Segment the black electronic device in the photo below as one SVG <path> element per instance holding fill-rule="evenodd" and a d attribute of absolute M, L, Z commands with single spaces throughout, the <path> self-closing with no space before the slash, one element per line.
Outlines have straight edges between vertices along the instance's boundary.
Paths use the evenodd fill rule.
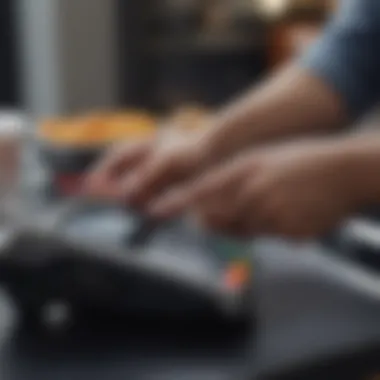
<path fill-rule="evenodd" d="M 80 202 L 70 202 L 65 205 L 38 213 L 31 218 L 21 212 L 17 217 L 13 210 L 7 220 L 13 220 L 3 232 L 0 249 L 0 282 L 9 293 L 27 320 L 37 321 L 54 309 L 65 307 L 65 312 L 112 315 L 125 318 L 146 316 L 161 317 L 184 316 L 192 318 L 210 317 L 242 322 L 250 319 L 252 302 L 245 302 L 251 291 L 251 262 L 244 251 L 222 251 L 226 246 L 184 222 L 168 223 L 162 226 L 132 214 L 128 215 L 118 207 L 102 207 Z"/>
<path fill-rule="evenodd" d="M 66 302 L 75 311 L 90 313 L 101 310 L 104 314 L 121 316 L 125 323 L 129 316 L 152 315 L 151 329 L 142 328 L 133 334 L 124 335 L 118 345 L 112 336 L 107 344 L 97 333 L 99 350 L 114 351 L 118 363 L 124 364 L 116 379 L 128 377 L 131 363 L 143 363 L 132 379 L 153 378 L 157 370 L 153 363 L 166 360 L 167 370 L 160 368 L 163 378 L 177 378 L 184 374 L 190 379 L 196 378 L 285 380 L 332 378 L 363 379 L 379 372 L 380 324 L 380 293 L 378 273 L 345 258 L 344 252 L 329 249 L 316 242 L 299 244 L 276 240 L 257 239 L 254 244 L 255 254 L 255 280 L 252 288 L 252 278 L 233 292 L 225 276 L 231 263 L 247 260 L 246 253 L 223 251 L 220 242 L 185 223 L 175 222 L 162 225 L 143 220 L 119 209 L 92 207 L 78 208 L 75 204 L 59 209 L 51 209 L 38 215 L 32 224 L 28 221 L 9 227 L 0 240 L 0 279 L 26 316 L 38 322 L 47 307 Z M 40 379 L 42 366 L 51 375 L 51 359 L 46 352 L 55 351 L 54 361 L 72 377 L 77 374 L 79 361 L 91 378 L 98 375 L 98 366 L 94 371 L 94 363 L 99 356 L 87 348 L 93 344 L 95 330 L 90 326 L 91 333 L 77 329 L 71 336 L 75 342 L 70 346 L 67 340 L 61 345 L 49 337 L 46 351 L 36 353 L 38 339 L 32 341 L 28 363 L 40 362 L 30 370 Z M 233 321 L 257 321 L 257 330 L 227 339 L 220 336 L 224 329 L 214 329 L 212 350 L 195 318 L 211 314 Z M 193 329 L 186 329 L 187 334 L 165 333 L 161 322 L 175 315 L 193 317 Z M 104 373 L 112 372 L 115 362 L 99 361 Z M 145 347 L 156 349 L 148 359 Z M 250 310 L 252 303 L 256 307 L 254 320 Z M 138 341 L 141 357 L 135 359 Z M 253 288 L 256 292 L 251 300 L 247 297 Z M 71 352 L 69 363 L 62 353 Z M 189 351 L 179 352 L 178 347 L 189 347 Z M 182 368 L 173 372 L 173 362 Z M 179 259 L 170 262 L 168 255 Z"/>

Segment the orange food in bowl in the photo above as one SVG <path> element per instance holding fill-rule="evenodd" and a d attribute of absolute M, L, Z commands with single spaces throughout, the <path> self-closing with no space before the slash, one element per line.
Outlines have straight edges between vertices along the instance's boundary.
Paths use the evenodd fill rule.
<path fill-rule="evenodd" d="M 38 133 L 38 137 L 44 141 L 60 146 L 91 147 L 96 147 L 111 143 L 138 138 L 150 136 L 156 131 L 156 123 L 155 119 L 146 113 L 129 111 L 122 113 L 107 113 L 91 114 L 77 117 L 48 120 L 41 123 Z"/>

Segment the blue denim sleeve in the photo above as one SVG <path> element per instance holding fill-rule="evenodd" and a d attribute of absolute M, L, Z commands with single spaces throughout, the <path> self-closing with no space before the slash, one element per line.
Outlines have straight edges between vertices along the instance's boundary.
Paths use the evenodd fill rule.
<path fill-rule="evenodd" d="M 379 99 L 380 93 L 380 0 L 342 0 L 339 12 L 329 23 L 320 39 L 301 59 L 301 65 L 309 69 L 317 76 L 328 83 L 343 99 L 353 119 L 359 118 L 373 107 Z"/>

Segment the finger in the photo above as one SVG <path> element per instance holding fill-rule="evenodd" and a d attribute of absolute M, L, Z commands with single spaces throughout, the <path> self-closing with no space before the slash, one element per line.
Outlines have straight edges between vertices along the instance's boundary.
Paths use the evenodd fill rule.
<path fill-rule="evenodd" d="M 238 160 L 228 165 L 225 165 L 213 170 L 211 170 L 207 173 L 203 174 L 199 179 L 186 189 L 187 196 L 195 203 L 211 201 L 219 191 L 229 188 L 236 188 L 240 182 L 249 172 L 246 163 Z"/>
<path fill-rule="evenodd" d="M 203 220 L 203 226 L 208 230 L 221 236 L 234 239 L 246 239 L 251 237 L 251 235 L 246 233 L 242 226 L 238 223 L 233 222 L 220 224 L 213 221 L 207 220 Z"/>
<path fill-rule="evenodd" d="M 112 148 L 107 154 L 98 161 L 90 171 L 85 181 L 85 187 L 88 189 L 96 192 L 98 187 L 103 187 L 124 171 L 129 169 L 145 158 L 149 151 L 151 145 L 150 141 L 147 140 L 143 142 L 141 141 L 134 143 L 132 143 L 128 146 L 121 146 Z"/>
<path fill-rule="evenodd" d="M 198 212 L 199 215 L 210 224 L 222 226 L 225 225 L 230 225 L 233 220 L 235 220 L 231 217 L 231 213 L 227 210 L 219 209 L 217 210 L 203 210 Z"/>
<path fill-rule="evenodd" d="M 136 171 L 124 184 L 127 197 L 130 202 L 146 203 L 167 185 L 176 180 L 179 176 L 178 168 L 175 167 L 175 164 L 170 157 L 160 158 L 156 158 L 152 157 L 141 169 Z"/>
<path fill-rule="evenodd" d="M 128 194 L 128 189 L 129 189 L 128 185 L 133 179 L 136 174 L 137 168 L 132 168 L 122 176 L 118 178 L 114 178 L 113 180 L 107 182 L 105 188 L 103 192 L 103 196 L 117 201 L 124 204 L 129 203 Z"/>
<path fill-rule="evenodd" d="M 199 201 L 194 207 L 196 207 L 199 213 L 202 213 L 210 218 L 218 219 L 223 220 L 227 223 L 231 223 L 232 221 L 236 219 L 237 198 L 239 190 L 238 186 L 236 186 L 241 184 L 231 181 L 226 186 L 216 189 L 216 190 L 212 197 L 203 201 Z"/>
<path fill-rule="evenodd" d="M 271 189 L 270 183 L 266 177 L 257 177 L 247 182 L 242 188 L 236 202 L 236 213 L 235 217 L 238 222 L 239 221 L 241 232 L 249 236 L 270 234 L 278 229 L 277 223 L 278 215 L 281 211 L 277 201 L 274 198 L 273 192 Z"/>
<path fill-rule="evenodd" d="M 251 232 L 246 230 L 245 225 L 244 225 L 239 222 L 241 221 L 229 221 L 228 223 L 220 224 L 213 223 L 213 221 L 208 221 L 208 225 L 211 230 L 216 232 L 224 236 L 232 238 L 244 239 L 251 238 L 252 236 Z"/>
<path fill-rule="evenodd" d="M 247 182 L 241 181 L 241 188 L 231 187 L 222 192 L 223 198 L 216 196 L 215 201 L 213 199 L 206 203 L 202 209 L 206 219 L 210 225 L 227 230 L 234 235 L 238 235 L 242 237 L 252 236 L 252 234 L 258 232 L 260 226 L 261 228 L 269 222 L 262 223 L 265 219 L 266 210 L 263 206 L 267 195 L 267 186 L 266 182 L 260 178 L 247 178 Z"/>
<path fill-rule="evenodd" d="M 113 152 L 103 161 L 102 161 L 97 165 L 86 179 L 83 188 L 85 193 L 93 197 L 118 198 L 120 195 L 120 184 L 121 178 L 120 177 L 123 167 L 126 172 L 132 169 L 135 164 L 143 159 L 145 153 L 142 146 L 135 146 L 127 151 L 121 152 Z"/>
<path fill-rule="evenodd" d="M 196 212 L 196 219 L 199 225 L 206 229 L 226 230 L 229 227 L 230 221 L 222 216 L 214 214 L 201 212 Z"/>
<path fill-rule="evenodd" d="M 195 215 L 195 219 L 197 222 L 203 229 L 208 230 L 226 237 L 237 238 L 246 238 L 247 236 L 241 228 L 241 226 L 237 222 L 227 218 L 219 217 L 214 214 L 196 213 Z"/>
<path fill-rule="evenodd" d="M 242 229 L 246 235 L 253 237 L 258 236 L 272 235 L 276 233 L 278 229 L 276 216 L 271 211 L 271 209 L 264 206 L 256 208 L 252 214 L 247 216 L 242 220 L 241 224 L 243 225 Z"/>
<path fill-rule="evenodd" d="M 111 200 L 118 199 L 119 197 L 119 192 L 120 194 L 118 187 L 113 183 L 108 183 L 106 182 L 102 183 L 98 182 L 96 186 L 91 185 L 90 187 L 82 186 L 81 191 L 82 196 L 90 197 L 90 198 L 94 199 L 105 200 Z"/>
<path fill-rule="evenodd" d="M 230 204 L 227 206 L 225 201 L 221 199 L 216 199 L 214 202 L 202 205 L 197 208 L 196 214 L 199 215 L 200 219 L 205 220 L 208 224 L 218 228 L 221 228 L 232 225 L 230 224 L 234 222 L 234 213 L 232 205 Z"/>
<path fill-rule="evenodd" d="M 236 218 L 240 218 L 243 219 L 247 217 L 253 217 L 262 207 L 263 202 L 265 202 L 268 196 L 269 189 L 265 177 L 259 175 L 257 176 L 253 176 L 242 183 L 242 185 L 238 192 L 236 199 L 236 205 L 235 210 L 236 214 Z"/>
<path fill-rule="evenodd" d="M 198 179 L 181 187 L 175 189 L 164 196 L 151 206 L 150 211 L 153 214 L 158 216 L 163 215 L 173 215 L 181 213 L 187 208 L 191 206 L 197 206 L 212 201 L 217 193 L 223 189 L 227 188 L 240 186 L 240 182 L 247 173 L 247 164 L 237 161 L 232 164 L 209 171 L 204 174 Z"/>

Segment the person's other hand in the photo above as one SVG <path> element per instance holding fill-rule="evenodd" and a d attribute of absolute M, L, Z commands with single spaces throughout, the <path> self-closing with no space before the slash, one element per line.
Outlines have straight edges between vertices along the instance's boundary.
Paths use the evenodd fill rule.
<path fill-rule="evenodd" d="M 344 148 L 332 141 L 326 142 L 301 142 L 294 144 L 257 150 L 243 155 L 232 162 L 204 175 L 197 181 L 177 189 L 155 204 L 151 211 L 154 216 L 167 217 L 189 210 L 195 211 L 203 223 L 208 227 L 231 235 L 249 237 L 259 234 L 279 235 L 294 238 L 310 237 L 325 233 L 332 228 L 354 209 L 358 201 L 357 171 Z"/>
<path fill-rule="evenodd" d="M 137 208 L 142 208 L 156 197 L 162 194 L 173 185 L 197 173 L 206 166 L 206 157 L 207 153 L 202 147 L 202 141 L 195 132 L 188 132 L 170 131 L 156 137 L 122 145 L 111 149 L 90 172 L 85 182 L 84 189 L 85 194 L 98 198 L 120 201 Z"/>

